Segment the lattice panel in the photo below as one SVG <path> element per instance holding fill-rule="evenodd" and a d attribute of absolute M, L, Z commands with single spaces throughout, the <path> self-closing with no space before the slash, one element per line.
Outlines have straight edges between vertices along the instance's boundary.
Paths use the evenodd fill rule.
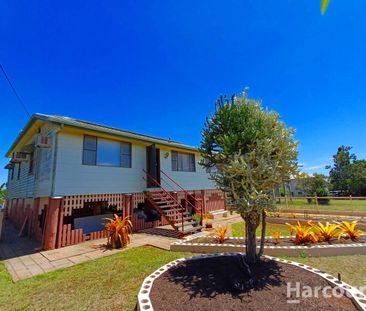
<path fill-rule="evenodd" d="M 138 204 L 140 203 L 144 203 L 145 199 L 145 196 L 143 192 L 139 192 L 141 193 L 134 193 L 133 196 L 134 196 L 133 201 L 134 206 L 132 207 L 137 208 Z"/>
<path fill-rule="evenodd" d="M 64 216 L 68 216 L 72 215 L 72 210 L 74 209 L 78 209 L 83 208 L 84 204 L 85 203 L 89 202 L 104 201 L 108 201 L 109 206 L 110 205 L 116 205 L 118 210 L 122 210 L 123 209 L 124 199 L 123 201 L 124 195 L 122 194 L 97 194 L 93 195 L 81 195 L 69 196 L 65 196 L 63 201 L 64 207 Z"/>

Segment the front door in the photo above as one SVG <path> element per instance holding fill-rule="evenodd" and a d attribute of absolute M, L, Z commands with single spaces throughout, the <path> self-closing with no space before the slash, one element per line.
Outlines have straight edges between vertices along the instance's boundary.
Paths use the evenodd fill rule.
<path fill-rule="evenodd" d="M 147 170 L 147 187 L 150 188 L 161 187 L 159 186 L 160 182 L 160 149 L 156 148 L 156 144 L 154 144 L 147 147 L 146 148 Z"/>

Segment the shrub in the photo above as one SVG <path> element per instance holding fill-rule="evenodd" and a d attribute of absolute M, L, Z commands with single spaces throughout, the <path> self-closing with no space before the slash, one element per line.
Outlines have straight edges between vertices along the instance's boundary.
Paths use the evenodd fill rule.
<path fill-rule="evenodd" d="M 337 224 L 331 224 L 328 222 L 326 222 L 325 226 L 324 224 L 320 222 L 317 224 L 312 224 L 312 227 L 316 229 L 316 233 L 319 241 L 323 241 L 328 242 L 337 235 L 337 232 L 339 228 L 339 225 Z"/>
<path fill-rule="evenodd" d="M 281 232 L 279 231 L 274 231 L 276 232 L 272 232 L 272 236 L 274 241 L 272 241 L 276 244 L 278 244 L 281 236 Z"/>
<path fill-rule="evenodd" d="M 132 232 L 132 223 L 129 219 L 129 216 L 122 218 L 115 214 L 113 219 L 111 218 L 104 218 L 110 222 L 105 224 L 105 227 L 108 232 L 108 239 L 107 244 L 114 248 L 125 247 L 130 243 Z"/>
<path fill-rule="evenodd" d="M 339 233 L 338 238 L 339 240 L 343 238 L 347 239 L 351 239 L 354 240 L 358 238 L 362 232 L 361 230 L 357 229 L 358 221 L 354 220 L 356 221 L 352 221 L 351 223 L 347 221 L 343 221 L 342 223 L 339 223 L 339 227 L 341 231 L 341 233 Z"/>
<path fill-rule="evenodd" d="M 226 237 L 228 229 L 228 227 L 223 227 L 219 226 L 219 227 L 215 229 L 215 231 L 210 235 L 213 236 L 215 238 L 216 242 L 222 244 L 224 241 Z"/>
<path fill-rule="evenodd" d="M 192 215 L 192 220 L 198 224 L 201 222 L 201 217 L 202 219 L 201 213 L 196 213 Z"/>
<path fill-rule="evenodd" d="M 312 232 L 313 228 L 311 224 L 311 221 L 305 224 L 301 224 L 299 220 L 296 225 L 287 224 L 290 228 L 290 233 L 292 236 L 295 230 L 296 235 L 295 236 L 295 243 L 298 244 L 306 244 L 311 242 L 315 244 L 318 240 L 317 236 L 313 231 Z"/>

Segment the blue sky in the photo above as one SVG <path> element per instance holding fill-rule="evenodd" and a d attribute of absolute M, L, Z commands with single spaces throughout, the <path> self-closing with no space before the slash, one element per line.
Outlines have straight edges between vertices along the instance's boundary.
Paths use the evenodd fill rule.
<path fill-rule="evenodd" d="M 359 158 L 366 158 L 365 136 L 366 94 L 366 0 L 332 0 L 325 15 L 320 15 L 320 0 L 174 1 L 141 1 L 135 0 L 113 1 L 28 1 L 0 1 L 0 60 L 30 111 L 74 117 L 148 134 L 175 139 L 193 145 L 199 145 L 200 133 L 205 117 L 213 111 L 215 99 L 221 94 L 240 92 L 244 86 L 250 87 L 250 96 L 262 100 L 264 105 L 279 112 L 286 124 L 297 129 L 296 137 L 300 142 L 300 162 L 308 172 L 323 171 L 324 166 L 331 163 L 331 156 L 341 144 L 350 145 Z M 4 154 L 28 118 L 18 103 L 4 79 L 0 76 L 0 154 Z M 6 179 L 6 170 L 0 170 L 0 183 Z M 4 157 L 0 159 L 1 168 L 8 162 Z"/>

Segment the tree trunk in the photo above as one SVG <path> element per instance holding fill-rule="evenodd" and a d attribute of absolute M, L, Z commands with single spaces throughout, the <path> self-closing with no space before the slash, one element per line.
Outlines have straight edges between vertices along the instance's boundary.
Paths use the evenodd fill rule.
<path fill-rule="evenodd" d="M 264 209 L 262 212 L 262 225 L 261 236 L 260 249 L 258 255 L 258 257 L 262 256 L 264 251 L 265 238 L 266 234 L 266 213 Z"/>
<path fill-rule="evenodd" d="M 248 263 L 252 264 L 256 263 L 257 259 L 256 248 L 256 229 L 254 225 L 250 222 L 248 222 L 248 233 L 246 249 L 246 259 Z"/>
<path fill-rule="evenodd" d="M 246 261 L 250 264 L 254 264 L 257 262 L 256 241 L 256 228 L 258 227 L 260 220 L 260 216 L 256 211 L 252 211 L 251 213 L 245 215 L 246 224 L 247 230 L 246 253 Z"/>

